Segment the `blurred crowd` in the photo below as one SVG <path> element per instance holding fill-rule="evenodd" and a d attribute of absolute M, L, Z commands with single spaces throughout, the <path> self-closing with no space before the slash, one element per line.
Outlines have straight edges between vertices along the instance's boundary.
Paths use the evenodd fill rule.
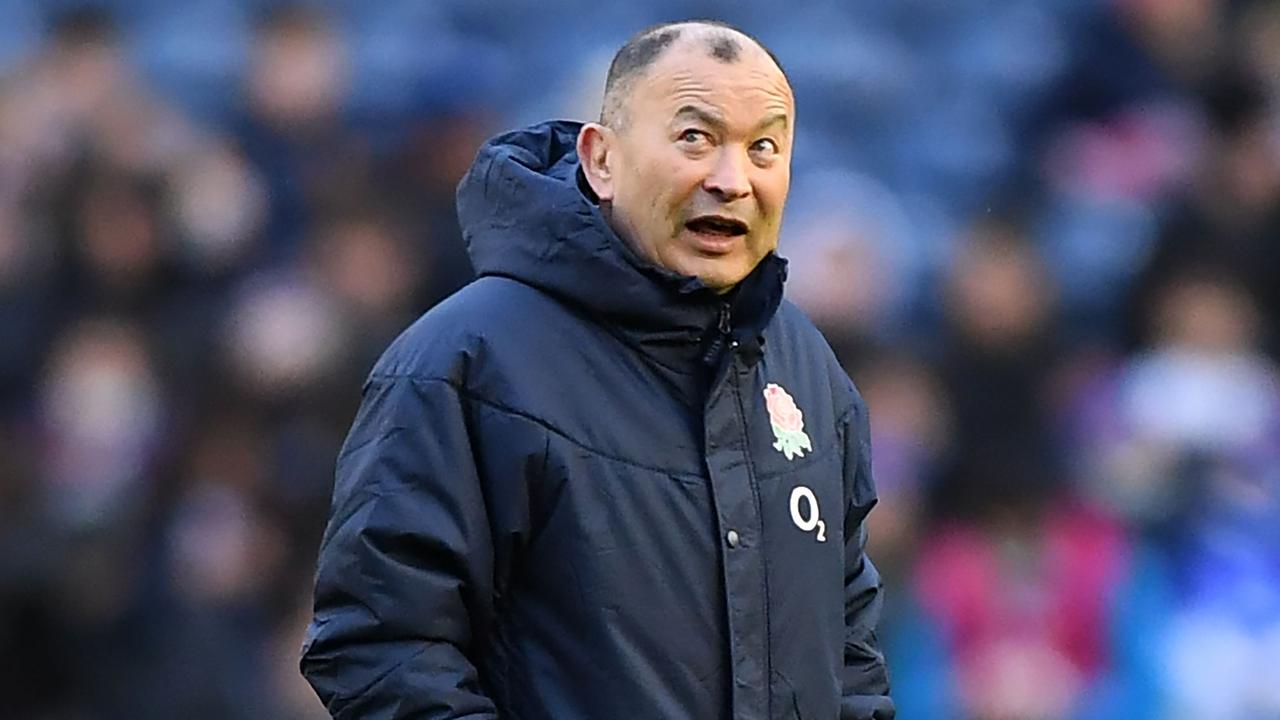
<path fill-rule="evenodd" d="M 788 294 L 821 324 L 871 406 L 879 506 L 872 515 L 872 555 L 887 578 L 888 608 L 882 631 L 902 717 L 944 720 L 1191 719 L 1280 719 L 1280 144 L 1280 4 L 1259 0 L 798 0 L 780 7 L 764 0 L 656 0 L 619 7 L 587 0 L 330 0 L 286 5 L 266 0 L 0 0 L 0 716 L 22 720 L 312 720 L 327 717 L 295 669 L 334 464 L 370 364 L 403 326 L 471 277 L 452 205 L 455 184 L 488 134 L 547 117 L 594 118 L 610 53 L 637 28 L 666 19 L 715 16 L 757 34 L 782 58 L 798 96 L 799 130 L 782 254 L 792 260 Z"/>

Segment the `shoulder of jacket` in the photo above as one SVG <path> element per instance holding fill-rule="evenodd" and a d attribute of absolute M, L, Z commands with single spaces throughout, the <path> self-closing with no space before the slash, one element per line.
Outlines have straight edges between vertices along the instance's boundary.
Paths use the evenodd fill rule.
<path fill-rule="evenodd" d="M 823 334 L 802 309 L 784 298 L 766 334 L 771 332 L 776 336 L 771 340 L 782 343 L 798 352 L 798 360 L 821 368 L 827 378 L 836 407 L 837 417 L 843 418 L 862 405 L 863 401 L 856 387 Z"/>
<path fill-rule="evenodd" d="M 775 326 L 779 331 L 786 333 L 795 339 L 821 346 L 825 348 L 827 344 L 821 332 L 814 324 L 805 312 L 789 300 L 784 298 L 780 304 L 771 325 Z"/>
<path fill-rule="evenodd" d="M 555 303 L 542 292 L 515 280 L 492 275 L 476 279 L 424 313 L 391 343 L 373 367 L 369 378 L 405 377 L 423 379 L 439 379 L 463 386 L 469 365 L 481 360 L 495 339 L 503 338 L 540 322 L 540 315 L 554 311 Z"/>

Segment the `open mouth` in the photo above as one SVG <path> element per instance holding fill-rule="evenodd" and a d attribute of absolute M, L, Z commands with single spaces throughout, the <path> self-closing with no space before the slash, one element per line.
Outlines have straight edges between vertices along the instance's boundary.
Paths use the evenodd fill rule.
<path fill-rule="evenodd" d="M 697 233 L 725 237 L 734 237 L 744 235 L 749 231 L 747 224 L 739 220 L 718 216 L 700 216 L 686 223 L 685 227 L 691 231 Z"/>

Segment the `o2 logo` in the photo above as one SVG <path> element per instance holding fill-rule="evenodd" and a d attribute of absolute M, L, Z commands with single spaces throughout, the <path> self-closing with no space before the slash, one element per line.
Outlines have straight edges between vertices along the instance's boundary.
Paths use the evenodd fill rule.
<path fill-rule="evenodd" d="M 816 541 L 821 542 L 826 542 L 825 529 L 825 522 L 820 518 L 818 501 L 812 490 L 805 486 L 801 485 L 794 488 L 790 496 L 790 512 L 792 520 L 801 531 L 807 533 L 816 531 Z"/>

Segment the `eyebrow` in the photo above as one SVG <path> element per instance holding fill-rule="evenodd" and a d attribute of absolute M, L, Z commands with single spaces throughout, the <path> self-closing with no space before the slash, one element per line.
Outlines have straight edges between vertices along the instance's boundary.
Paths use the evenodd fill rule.
<path fill-rule="evenodd" d="M 677 119 L 691 117 L 707 125 L 717 129 L 722 129 L 727 125 L 722 115 L 694 105 L 683 105 L 675 114 L 673 119 Z M 758 131 L 780 123 L 785 130 L 789 124 L 789 119 L 787 113 L 774 113 L 755 126 L 754 131 Z"/>
<path fill-rule="evenodd" d="M 754 128 L 758 131 L 775 125 L 780 124 L 785 131 L 789 124 L 789 116 L 785 113 L 776 113 L 766 118 Z"/>
<path fill-rule="evenodd" d="M 719 114 L 694 105 L 684 105 L 674 115 L 673 120 L 678 120 L 684 118 L 692 118 L 698 120 L 704 124 L 721 130 L 726 124 L 724 118 Z"/>

